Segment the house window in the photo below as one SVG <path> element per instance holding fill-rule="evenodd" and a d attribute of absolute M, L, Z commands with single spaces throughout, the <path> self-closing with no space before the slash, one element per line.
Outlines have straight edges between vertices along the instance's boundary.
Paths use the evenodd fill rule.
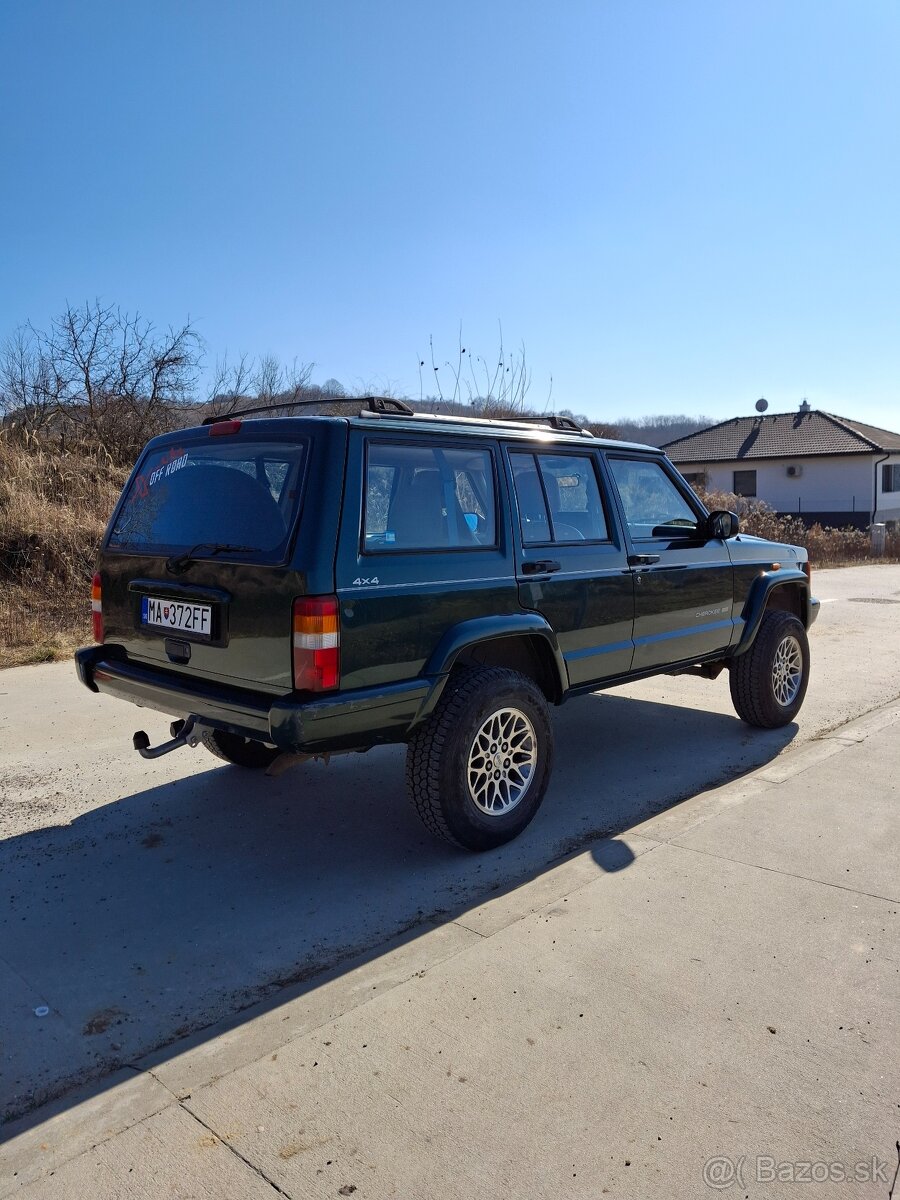
<path fill-rule="evenodd" d="M 694 488 L 706 489 L 708 485 L 708 473 L 704 471 L 683 473 L 683 478 Z"/>
<path fill-rule="evenodd" d="M 882 492 L 900 492 L 900 463 L 883 465 Z"/>
<path fill-rule="evenodd" d="M 755 497 L 757 494 L 757 474 L 756 470 L 733 471 L 733 490 L 735 494 L 745 497 Z"/>

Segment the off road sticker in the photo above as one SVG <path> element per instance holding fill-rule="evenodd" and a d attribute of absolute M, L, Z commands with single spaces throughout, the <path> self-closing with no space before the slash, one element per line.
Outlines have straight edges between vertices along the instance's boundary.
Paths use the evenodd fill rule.
<path fill-rule="evenodd" d="M 179 447 L 166 452 L 159 466 L 149 473 L 142 473 L 135 479 L 128 502 L 129 506 L 148 497 L 151 488 L 162 479 L 184 468 L 188 463 L 188 453 Z"/>

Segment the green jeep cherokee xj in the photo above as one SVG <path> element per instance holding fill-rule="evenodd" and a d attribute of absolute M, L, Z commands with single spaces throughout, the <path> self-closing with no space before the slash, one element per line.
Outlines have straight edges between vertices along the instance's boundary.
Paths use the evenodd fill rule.
<path fill-rule="evenodd" d="M 146 733 L 135 733 L 134 746 L 147 758 L 201 742 L 216 756 L 241 767 L 267 768 L 280 756 L 313 756 L 406 742 L 406 787 L 429 830 L 471 851 L 492 848 L 518 835 L 535 815 L 548 785 L 554 751 L 549 707 L 584 693 L 664 672 L 694 672 L 712 678 L 728 667 L 733 703 L 742 720 L 767 729 L 793 721 L 803 701 L 809 674 L 807 631 L 817 613 L 806 550 L 742 535 L 734 513 L 707 511 L 661 450 L 595 438 L 567 419 L 502 421 L 417 414 L 400 402 L 371 398 L 350 416 L 288 416 L 242 420 L 242 413 L 153 439 L 145 448 L 111 517 L 92 588 L 94 646 L 76 652 L 78 674 L 87 687 L 173 716 L 171 739 L 151 749 Z"/>

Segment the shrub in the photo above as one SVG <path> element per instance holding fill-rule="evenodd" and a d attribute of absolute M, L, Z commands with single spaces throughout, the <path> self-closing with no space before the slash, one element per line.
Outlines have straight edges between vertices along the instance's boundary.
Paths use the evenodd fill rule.
<path fill-rule="evenodd" d="M 870 535 L 866 532 L 852 527 L 842 528 L 824 527 L 817 523 L 808 528 L 799 517 L 779 514 L 763 501 L 756 498 L 745 498 L 728 492 L 708 491 L 696 486 L 695 490 L 708 509 L 727 509 L 738 514 L 743 532 L 778 542 L 800 545 L 806 548 L 811 562 L 822 566 L 872 560 Z M 895 533 L 888 536 L 885 557 L 876 561 L 895 560 L 900 558 L 900 534 Z"/>

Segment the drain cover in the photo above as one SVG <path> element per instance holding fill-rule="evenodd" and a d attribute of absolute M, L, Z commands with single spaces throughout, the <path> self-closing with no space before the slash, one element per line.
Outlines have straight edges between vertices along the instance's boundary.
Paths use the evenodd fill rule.
<path fill-rule="evenodd" d="M 860 603 L 883 604 L 900 604 L 900 600 L 896 599 L 879 597 L 858 597 L 856 598 L 850 598 L 850 602 Z"/>

